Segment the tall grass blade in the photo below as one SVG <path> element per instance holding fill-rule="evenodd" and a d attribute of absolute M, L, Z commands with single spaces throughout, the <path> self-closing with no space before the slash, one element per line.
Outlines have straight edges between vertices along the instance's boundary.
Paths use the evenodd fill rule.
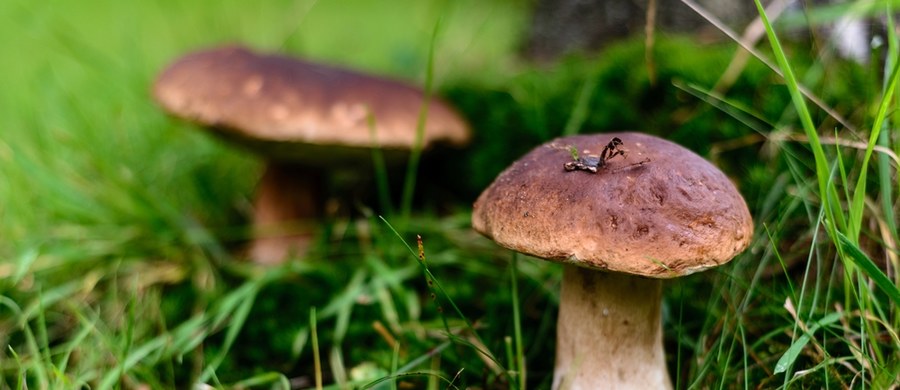
<path fill-rule="evenodd" d="M 796 78 L 785 53 L 760 1 L 754 0 L 756 5 L 777 61 L 780 67 L 794 105 L 797 111 L 813 152 L 820 195 L 824 202 L 827 197 L 827 181 L 828 174 L 827 161 L 815 127 Z M 826 205 L 826 210 L 830 209 Z"/>
<path fill-rule="evenodd" d="M 504 343 L 507 361 L 510 366 L 508 370 L 506 371 L 510 379 L 508 383 L 508 388 L 511 390 L 515 390 L 517 387 L 516 373 L 517 367 L 516 361 L 514 357 L 512 337 L 508 336 L 504 336 Z"/>
<path fill-rule="evenodd" d="M 394 375 L 398 374 L 399 358 L 400 347 L 399 343 L 394 345 L 393 350 L 391 364 L 391 371 Z M 397 390 L 397 382 L 395 377 L 394 379 L 390 381 L 390 390 Z"/>
<path fill-rule="evenodd" d="M 861 230 L 866 192 L 868 165 L 872 155 L 873 150 L 877 142 L 884 123 L 887 117 L 887 113 L 894 96 L 900 71 L 900 62 L 894 64 L 889 80 L 883 94 L 882 100 L 878 109 L 867 146 L 860 169 L 860 172 L 854 192 L 853 200 L 850 209 L 850 239 L 854 242 L 858 242 L 858 236 Z"/>
<path fill-rule="evenodd" d="M 573 107 L 568 120 L 564 128 L 563 135 L 567 136 L 577 134 L 587 118 L 590 101 L 594 91 L 595 91 L 599 72 L 594 69 L 584 82 Z"/>
<path fill-rule="evenodd" d="M 837 232 L 838 240 L 847 258 L 872 280 L 876 286 L 886 294 L 896 305 L 900 306 L 900 288 L 892 282 L 884 272 L 866 255 L 861 250 L 853 241 L 842 233 Z"/>
<path fill-rule="evenodd" d="M 378 200 L 383 212 L 387 215 L 392 216 L 394 212 L 390 192 L 387 170 L 383 152 L 377 137 L 377 128 L 375 118 L 370 109 L 367 109 L 367 122 L 370 130 L 371 146 L 371 153 L 377 189 Z"/>
<path fill-rule="evenodd" d="M 889 156 L 881 152 L 878 156 L 879 192 L 884 219 L 895 241 L 899 238 L 896 217 L 893 212 L 893 204 L 894 198 Z M 900 56 L 896 34 L 887 34 L 888 40 L 888 47 L 885 62 L 884 74 L 890 74 L 889 69 L 895 67 Z M 890 132 L 883 129 L 889 129 L 892 123 L 897 125 L 897 112 L 895 109 L 893 117 L 886 118 L 878 142 L 879 146 L 891 151 L 890 138 Z M 889 7 L 886 7 L 885 14 L 885 19 L 886 31 L 895 31 L 894 17 Z M 888 97 L 884 92 L 888 83 L 886 79 L 883 89 L 883 96 Z M 894 100 L 897 101 L 897 92 L 895 89 Z"/>
<path fill-rule="evenodd" d="M 337 306 L 337 316 L 333 330 L 332 346 L 329 356 L 330 365 L 334 381 L 341 388 L 345 388 L 348 382 L 346 369 L 343 360 L 343 355 L 340 347 L 347 333 L 350 322 L 351 313 L 355 305 L 355 299 L 363 288 L 367 273 L 365 269 L 359 269 L 354 274 L 344 291 L 336 301 L 341 303 Z"/>
<path fill-rule="evenodd" d="M 310 324 L 312 343 L 314 363 L 315 387 L 318 390 L 322 390 L 323 386 L 322 379 L 322 371 L 319 347 L 317 329 L 316 311 L 315 307 L 310 307 Z"/>
<path fill-rule="evenodd" d="M 518 295 L 517 268 L 517 264 L 518 254 L 514 252 L 510 269 L 510 274 L 511 278 L 513 314 L 515 342 L 515 362 L 510 362 L 517 373 L 516 381 L 520 390 L 525 390 L 526 386 L 525 364 L 521 324 Z"/>
<path fill-rule="evenodd" d="M 438 19 L 434 27 L 429 48 L 424 89 L 424 98 L 422 106 L 419 113 L 415 141 L 408 162 L 401 201 L 401 216 L 402 230 L 406 229 L 411 209 L 418 171 L 418 167 L 422 151 L 429 106 L 433 92 L 434 55 L 436 43 L 440 25 L 440 19 Z"/>

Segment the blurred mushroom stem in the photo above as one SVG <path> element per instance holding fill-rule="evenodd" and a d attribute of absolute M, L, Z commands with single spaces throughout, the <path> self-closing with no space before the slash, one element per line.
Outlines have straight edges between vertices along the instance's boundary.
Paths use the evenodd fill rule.
<path fill-rule="evenodd" d="M 661 281 L 618 273 L 604 272 L 568 265 L 564 269 L 558 320 L 556 364 L 552 389 L 589 389 L 612 388 L 647 389 L 672 389 L 666 365 L 661 331 Z"/>
<path fill-rule="evenodd" d="M 253 226 L 254 239 L 249 250 L 250 258 L 255 262 L 263 264 L 279 264 L 292 255 L 302 256 L 308 249 L 314 236 L 315 219 L 320 216 L 323 207 L 320 194 L 323 181 L 321 171 L 298 164 L 269 162 L 257 189 L 254 205 Z"/>

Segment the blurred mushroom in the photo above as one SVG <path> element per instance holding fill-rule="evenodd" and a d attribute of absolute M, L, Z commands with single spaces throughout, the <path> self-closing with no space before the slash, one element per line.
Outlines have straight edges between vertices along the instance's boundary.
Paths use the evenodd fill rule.
<path fill-rule="evenodd" d="M 215 130 L 216 134 L 253 150 L 268 162 L 257 191 L 253 223 L 258 233 L 315 218 L 320 215 L 323 206 L 321 184 L 324 176 L 335 168 L 354 170 L 369 166 L 372 147 L 381 148 L 388 163 L 402 161 L 416 141 L 419 112 L 425 101 L 423 91 L 403 83 L 278 55 L 260 55 L 237 45 L 190 53 L 177 60 L 161 73 L 155 83 L 153 93 L 156 100 L 169 113 Z M 469 140 L 469 126 L 453 109 L 434 97 L 429 103 L 422 145 L 426 148 L 435 143 L 462 144 Z M 260 235 L 251 245 L 250 258 L 259 263 L 279 263 L 292 253 L 304 253 L 312 234 Z"/>
<path fill-rule="evenodd" d="M 661 279 L 680 277 L 726 263 L 749 245 L 754 227 L 746 203 L 728 178 L 710 163 L 685 148 L 662 139 L 637 133 L 613 133 L 560 138 L 538 147 L 507 168 L 475 201 L 472 220 L 473 228 L 504 247 L 533 256 L 565 264 L 558 319 L 556 364 L 553 388 L 578 389 L 621 388 L 648 389 L 671 388 L 663 350 L 661 324 Z M 613 159 L 579 157 L 575 165 L 567 148 L 571 146 L 584 154 L 600 155 L 604 145 L 619 146 L 609 140 L 618 138 L 627 155 Z M 572 167 L 598 165 L 596 173 Z"/>

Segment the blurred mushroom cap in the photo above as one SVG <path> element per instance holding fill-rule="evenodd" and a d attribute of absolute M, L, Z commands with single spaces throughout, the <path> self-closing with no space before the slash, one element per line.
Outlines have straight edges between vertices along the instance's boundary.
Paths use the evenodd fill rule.
<path fill-rule="evenodd" d="M 218 130 L 221 135 L 246 145 L 276 159 L 306 159 L 305 153 L 328 154 L 338 150 L 379 146 L 387 150 L 412 148 L 415 141 L 420 110 L 425 100 L 424 94 L 420 89 L 395 81 L 279 55 L 261 55 L 239 46 L 228 46 L 191 53 L 177 60 L 160 74 L 153 88 L 154 97 L 167 111 L 177 116 Z M 441 100 L 432 97 L 429 103 L 422 147 L 438 142 L 458 145 L 466 143 L 470 136 L 469 126 L 454 110 Z"/>
<path fill-rule="evenodd" d="M 475 230 L 507 248 L 533 256 L 583 267 L 660 278 L 672 278 L 700 271 L 726 263 L 749 245 L 753 230 L 753 223 L 745 202 L 731 181 L 713 165 L 684 147 L 656 137 L 637 133 L 608 133 L 559 138 L 536 148 L 507 168 L 480 196 L 474 204 L 472 223 Z M 573 159 L 567 148 L 572 145 L 583 155 L 599 155 L 614 136 L 620 138 L 628 155 L 613 158 L 596 173 L 564 170 L 564 165 Z"/>

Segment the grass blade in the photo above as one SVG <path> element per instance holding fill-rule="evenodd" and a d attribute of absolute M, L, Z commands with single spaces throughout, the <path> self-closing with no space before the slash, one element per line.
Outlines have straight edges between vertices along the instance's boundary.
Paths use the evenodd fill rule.
<path fill-rule="evenodd" d="M 283 389 L 291 389 L 290 381 L 284 374 L 277 372 L 266 372 L 237 382 L 232 385 L 233 388 L 245 388 L 260 387 L 268 384 L 273 389 L 280 388 L 276 386 L 276 384 L 281 386 L 279 387 Z"/>
<path fill-rule="evenodd" d="M 315 382 L 315 388 L 319 390 L 323 389 L 322 376 L 321 359 L 320 359 L 317 330 L 316 311 L 315 307 L 310 308 L 310 324 L 314 362 Z"/>
<path fill-rule="evenodd" d="M 794 362 L 811 339 L 811 335 L 821 327 L 826 326 L 838 321 L 841 317 L 842 313 L 835 312 L 827 315 L 810 326 L 808 331 L 799 337 L 785 352 L 776 364 L 774 373 L 778 374 L 786 372 L 787 368 L 794 363 Z"/>
<path fill-rule="evenodd" d="M 437 38 L 440 26 L 440 19 L 435 24 L 432 34 L 428 55 L 428 61 L 426 69 L 426 76 L 423 96 L 424 100 L 420 109 L 415 139 L 408 162 L 401 200 L 401 230 L 405 230 L 407 225 L 412 205 L 412 200 L 415 188 L 419 162 L 423 146 L 424 135 L 426 126 L 429 106 L 433 91 L 432 90 L 434 63 L 434 55 Z"/>
<path fill-rule="evenodd" d="M 256 296 L 259 290 L 258 284 L 246 295 L 240 305 L 233 311 L 223 345 L 211 362 L 204 371 L 199 380 L 200 382 L 204 382 L 212 376 L 225 359 L 239 333 L 247 319 L 255 301 Z"/>
<path fill-rule="evenodd" d="M 894 198 L 893 193 L 894 180 L 892 180 L 892 173 L 890 167 L 889 157 L 882 152 L 878 157 L 879 190 L 882 202 L 881 206 L 885 217 L 885 221 L 896 243 L 898 231 L 897 222 L 893 212 L 893 203 Z M 885 74 L 898 63 L 898 56 L 900 56 L 896 34 L 887 34 L 888 40 L 888 46 L 885 64 Z M 891 148 L 889 131 L 882 131 L 879 137 L 878 143 L 880 147 L 890 150 Z M 888 7 L 885 13 L 885 22 L 887 31 L 896 31 L 893 16 Z M 883 127 L 888 128 L 893 124 L 898 123 L 896 109 L 891 117 L 886 118 Z M 896 102 L 897 96 L 897 91 L 895 90 L 894 97 Z"/>
<path fill-rule="evenodd" d="M 887 115 L 888 109 L 893 99 L 898 80 L 898 74 L 900 74 L 900 62 L 894 64 L 889 80 L 883 94 L 882 100 L 879 106 L 872 129 L 869 140 L 860 169 L 860 174 L 858 178 L 854 193 L 852 204 L 850 208 L 850 237 L 853 242 L 857 242 L 861 228 L 864 209 L 864 202 L 866 194 L 867 168 Z"/>
<path fill-rule="evenodd" d="M 517 271 L 517 263 L 518 255 L 514 251 L 510 271 L 512 283 L 512 299 L 515 343 L 515 361 L 510 363 L 516 371 L 517 376 L 514 380 L 518 382 L 520 390 L 526 390 L 525 362 L 521 326 L 521 318 L 519 310 Z"/>
<path fill-rule="evenodd" d="M 36 248 L 31 248 L 21 255 L 20 255 L 15 263 L 16 264 L 15 271 L 11 280 L 12 285 L 20 283 L 30 269 L 32 265 L 38 258 L 40 253 Z"/>
<path fill-rule="evenodd" d="M 379 217 L 405 246 L 412 255 L 418 259 L 419 265 L 423 272 L 430 291 L 435 301 L 439 298 L 446 301 L 453 309 L 456 314 L 463 320 L 465 327 L 475 338 L 480 346 L 486 345 L 463 312 L 450 297 L 431 272 L 424 258 L 424 250 L 421 241 L 421 237 L 418 236 L 419 254 L 405 241 L 400 233 L 386 220 L 380 216 Z M 483 349 L 478 346 L 463 339 L 455 336 L 451 330 L 442 306 L 437 302 L 439 312 L 447 337 L 459 344 L 468 346 L 487 358 L 498 367 L 502 367 L 502 365 L 494 356 L 491 352 Z"/>
<path fill-rule="evenodd" d="M 382 149 L 377 137 L 377 128 L 374 115 L 372 114 L 371 109 L 367 109 L 367 122 L 370 130 L 371 146 L 371 155 L 376 182 L 378 199 L 379 203 L 382 208 L 382 212 L 392 216 L 394 212 L 390 193 L 389 183 L 385 159 Z"/>
<path fill-rule="evenodd" d="M 564 128 L 563 135 L 567 136 L 577 134 L 586 120 L 588 115 L 590 101 L 597 84 L 598 73 L 595 69 L 587 78 L 584 82 L 573 107 L 568 120 Z"/>
<path fill-rule="evenodd" d="M 854 264 L 865 274 L 870 277 L 876 286 L 888 295 L 888 296 L 896 305 L 900 306 L 900 290 L 878 267 L 851 239 L 837 231 L 837 236 L 846 258 L 850 260 Z"/>
<path fill-rule="evenodd" d="M 827 161 L 815 127 L 796 78 L 785 53 L 760 1 L 754 0 L 763 23 L 772 48 L 781 70 L 793 102 L 803 126 L 813 152 L 819 187 L 819 192 L 823 202 L 827 197 L 827 175 L 829 171 L 827 167 Z M 827 210 L 831 209 L 825 206 Z"/>
<path fill-rule="evenodd" d="M 112 389 L 120 379 L 120 372 L 125 372 L 134 367 L 146 357 L 159 350 L 163 349 L 170 340 L 166 335 L 160 335 L 136 348 L 132 349 L 126 358 L 121 364 L 120 370 L 112 370 L 103 378 L 98 387 L 100 389 Z"/>

